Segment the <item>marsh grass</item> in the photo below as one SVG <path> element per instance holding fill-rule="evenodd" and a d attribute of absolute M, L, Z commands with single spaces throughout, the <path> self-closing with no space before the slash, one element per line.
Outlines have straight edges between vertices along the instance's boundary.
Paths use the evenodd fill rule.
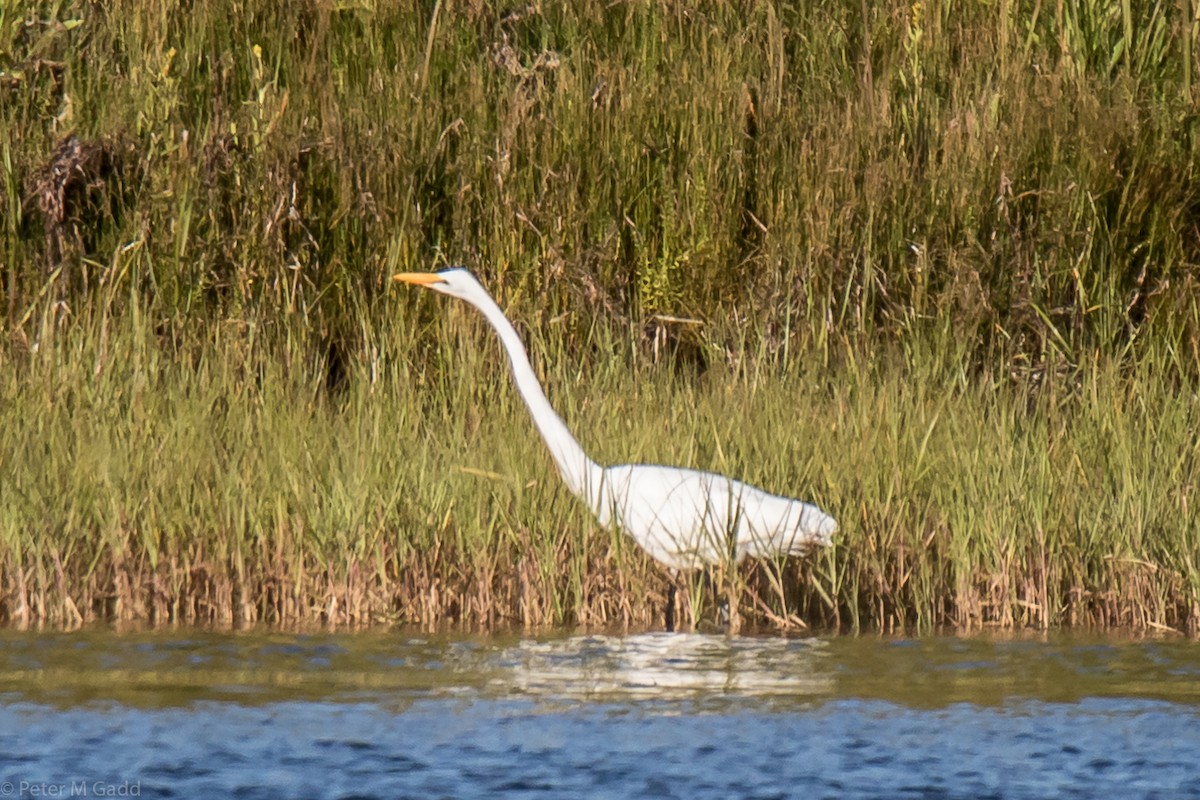
<path fill-rule="evenodd" d="M 4 333 L 0 367 L 0 617 L 15 625 L 71 625 L 100 620 L 200 623 L 654 626 L 661 621 L 667 578 L 624 536 L 601 530 L 559 485 L 485 324 L 469 307 L 387 288 L 389 273 L 463 261 L 481 273 L 523 333 L 553 400 L 586 447 L 600 462 L 651 461 L 714 469 L 821 504 L 842 523 L 837 546 L 809 557 L 685 580 L 691 623 L 712 624 L 720 600 L 752 626 L 858 629 L 1115 624 L 1194 631 L 1200 623 L 1200 550 L 1195 505 L 1200 325 L 1193 43 L 1198 30 L 1188 3 L 963 6 L 931 3 L 714 6 L 649 1 L 497 10 L 476 4 L 228 3 L 0 4 L 0 142 Z"/>

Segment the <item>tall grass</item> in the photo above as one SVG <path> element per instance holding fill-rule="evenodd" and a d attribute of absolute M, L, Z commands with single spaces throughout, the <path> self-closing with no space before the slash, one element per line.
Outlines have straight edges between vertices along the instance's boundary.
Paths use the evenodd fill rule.
<path fill-rule="evenodd" d="M 1195 450 L 1200 330 L 1193 45 L 1197 23 L 1187 4 L 752 4 L 706 8 L 661 1 L 491 9 L 474 4 L 241 3 L 0 4 L 0 251 L 5 334 L 0 365 L 0 616 L 15 624 L 72 624 L 97 619 L 210 622 L 649 625 L 660 619 L 666 579 L 627 539 L 601 530 L 557 483 L 486 326 L 470 309 L 386 289 L 389 273 L 463 261 L 479 271 L 525 334 L 553 399 L 597 460 L 682 462 L 818 501 L 842 522 L 838 545 L 805 561 L 757 565 L 688 586 L 694 611 L 711 620 L 714 588 L 756 623 L 862 627 L 1129 625 L 1195 630 L 1200 619 Z"/>

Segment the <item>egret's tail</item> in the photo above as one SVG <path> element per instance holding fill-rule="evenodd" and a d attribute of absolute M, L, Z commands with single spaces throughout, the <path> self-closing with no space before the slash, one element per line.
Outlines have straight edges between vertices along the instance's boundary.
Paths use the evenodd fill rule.
<path fill-rule="evenodd" d="M 837 522 L 814 505 L 796 500 L 791 500 L 786 514 L 771 520 L 762 519 L 747 541 L 742 541 L 742 555 L 760 558 L 782 555 L 799 555 L 813 548 L 832 545 L 832 536 L 838 531 Z"/>
<path fill-rule="evenodd" d="M 835 519 L 814 506 L 806 503 L 806 521 L 809 525 L 812 533 L 811 546 L 832 546 L 832 537 L 838 530 L 838 525 Z"/>

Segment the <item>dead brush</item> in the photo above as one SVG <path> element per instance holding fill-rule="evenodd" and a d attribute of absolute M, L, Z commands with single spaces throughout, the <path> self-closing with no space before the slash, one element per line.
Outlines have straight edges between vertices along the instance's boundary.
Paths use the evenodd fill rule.
<path fill-rule="evenodd" d="M 113 185 L 119 181 L 124 161 L 123 154 L 124 146 L 112 139 L 88 140 L 70 134 L 59 142 L 44 165 L 33 173 L 29 182 L 26 204 L 35 203 L 41 214 L 44 233 L 46 262 L 49 270 L 57 269 L 74 254 L 87 252 L 87 243 L 96 227 L 106 218 L 112 219 L 119 191 Z M 87 271 L 81 268 L 78 276 L 85 290 L 88 282 Z"/>

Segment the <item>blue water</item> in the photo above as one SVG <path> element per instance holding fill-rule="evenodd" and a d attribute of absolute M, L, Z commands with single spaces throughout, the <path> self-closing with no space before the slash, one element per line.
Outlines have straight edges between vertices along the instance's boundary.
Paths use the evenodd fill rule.
<path fill-rule="evenodd" d="M 533 797 L 818 798 L 1200 798 L 1200 646 L 1190 641 L 1053 638 L 1037 641 L 973 639 L 766 639 L 673 635 L 483 639 L 383 636 L 24 634 L 0 635 L 0 798 L 46 796 L 411 798 Z"/>

